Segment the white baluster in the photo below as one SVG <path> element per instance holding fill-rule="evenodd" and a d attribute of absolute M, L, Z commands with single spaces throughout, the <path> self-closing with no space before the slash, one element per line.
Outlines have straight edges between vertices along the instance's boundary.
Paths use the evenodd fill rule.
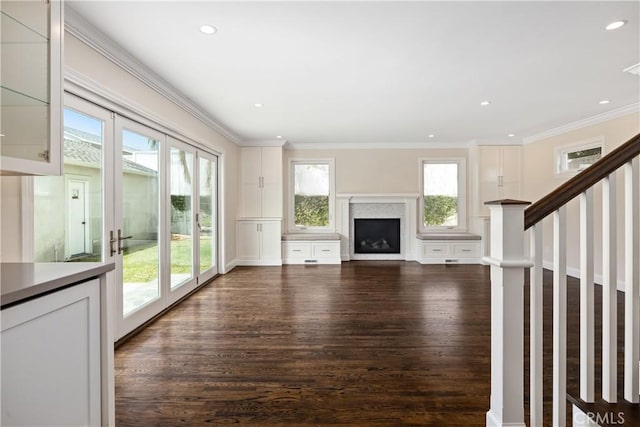
<path fill-rule="evenodd" d="M 539 426 L 543 425 L 543 225 L 542 221 L 531 228 L 531 253 L 533 261 L 533 265 L 530 270 L 530 405 L 530 426 Z"/>
<path fill-rule="evenodd" d="M 566 207 L 562 207 L 553 213 L 553 341 L 553 393 L 552 402 L 553 406 L 552 417 L 552 424 L 556 427 L 566 427 L 566 336 L 567 332 L 566 309 L 567 298 L 566 293 Z"/>
<path fill-rule="evenodd" d="M 580 398 L 586 402 L 594 402 L 594 281 L 593 210 L 593 189 L 589 189 L 580 195 Z"/>
<path fill-rule="evenodd" d="M 491 387 L 490 408 L 486 416 L 486 426 L 502 426 L 525 427 L 524 418 L 524 375 L 523 362 L 524 344 L 523 305 L 524 269 L 531 266 L 531 262 L 524 259 L 524 210 L 528 202 L 501 201 L 488 204 L 491 212 L 491 256 L 482 259 L 491 266 Z"/>
<path fill-rule="evenodd" d="M 624 352 L 625 362 L 624 397 L 628 402 L 639 403 L 639 373 L 640 351 L 640 222 L 639 158 L 635 158 L 632 162 L 628 162 L 624 167 L 625 175 L 625 345 Z"/>
<path fill-rule="evenodd" d="M 602 309 L 603 317 L 602 328 L 603 332 L 602 343 L 602 399 L 614 404 L 617 400 L 617 282 L 617 267 L 616 250 L 617 246 L 616 229 L 616 177 L 614 173 L 603 179 L 602 193 L 603 209 L 603 234 L 602 238 L 603 264 L 603 298 Z"/>

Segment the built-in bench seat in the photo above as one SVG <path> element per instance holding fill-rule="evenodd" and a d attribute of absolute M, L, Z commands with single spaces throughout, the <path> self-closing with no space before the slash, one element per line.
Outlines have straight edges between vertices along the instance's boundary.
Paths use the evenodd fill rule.
<path fill-rule="evenodd" d="M 415 236 L 419 241 L 419 254 L 418 261 L 422 264 L 439 264 L 446 263 L 477 264 L 481 263 L 481 236 L 476 234 L 459 232 L 457 233 L 420 233 Z"/>
<path fill-rule="evenodd" d="M 282 235 L 282 244 L 283 264 L 341 264 L 340 249 L 340 234 L 334 233 L 291 233 Z"/>

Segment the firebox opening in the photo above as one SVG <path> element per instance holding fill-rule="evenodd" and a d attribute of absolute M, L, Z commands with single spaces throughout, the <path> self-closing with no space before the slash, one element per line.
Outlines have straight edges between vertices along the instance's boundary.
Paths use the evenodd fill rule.
<path fill-rule="evenodd" d="M 362 254 L 382 253 L 393 254 L 400 254 L 400 218 L 356 218 L 354 221 L 354 252 Z"/>

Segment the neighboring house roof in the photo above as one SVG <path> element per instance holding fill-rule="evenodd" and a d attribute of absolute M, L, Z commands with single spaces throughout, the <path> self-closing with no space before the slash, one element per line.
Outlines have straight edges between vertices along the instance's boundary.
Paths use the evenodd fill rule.
<path fill-rule="evenodd" d="M 101 142 L 99 138 L 95 135 L 66 127 L 64 128 L 64 145 L 63 154 L 65 162 L 80 166 L 96 168 L 101 164 L 102 153 Z M 127 159 L 123 157 L 123 173 L 132 173 L 152 176 L 156 176 L 157 172 L 151 169 Z"/>

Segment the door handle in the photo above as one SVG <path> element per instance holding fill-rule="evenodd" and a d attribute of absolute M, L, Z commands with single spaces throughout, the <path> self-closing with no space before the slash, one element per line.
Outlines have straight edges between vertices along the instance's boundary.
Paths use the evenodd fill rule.
<path fill-rule="evenodd" d="M 110 232 L 110 237 L 109 241 L 110 247 L 110 256 L 113 257 L 113 256 L 116 252 L 116 250 L 114 247 L 114 243 L 118 242 L 117 241 L 117 240 L 114 236 L 114 232 L 112 229 Z"/>
<path fill-rule="evenodd" d="M 124 240 L 130 239 L 134 236 L 131 235 L 127 236 L 123 236 L 121 235 L 121 231 L 119 228 L 117 231 L 118 250 L 118 254 L 120 254 L 123 252 L 124 248 L 125 247 L 121 245 L 121 242 Z"/>

